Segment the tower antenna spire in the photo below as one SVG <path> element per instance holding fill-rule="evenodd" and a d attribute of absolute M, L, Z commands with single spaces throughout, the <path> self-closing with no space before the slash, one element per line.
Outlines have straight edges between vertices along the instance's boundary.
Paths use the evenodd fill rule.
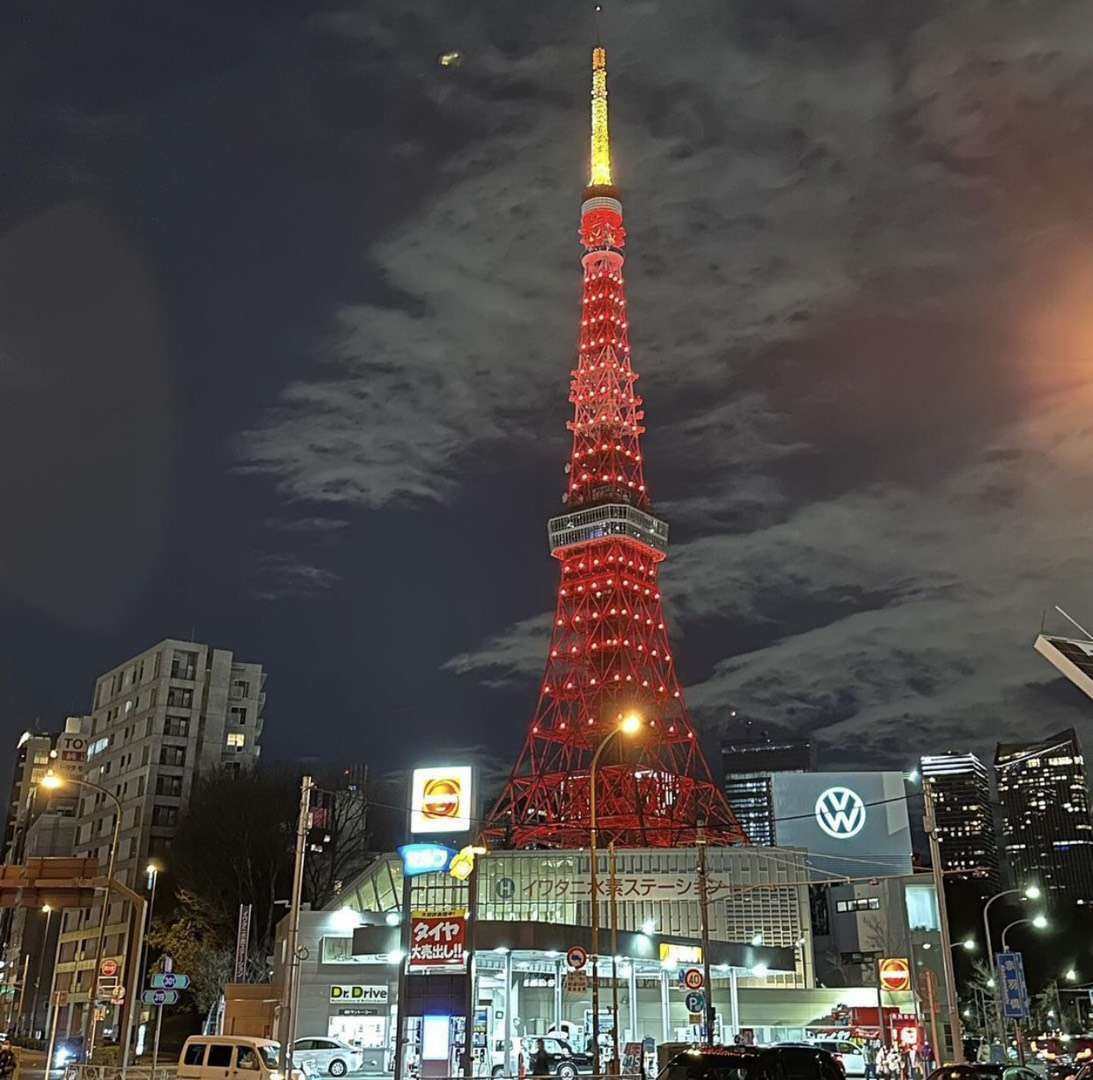
<path fill-rule="evenodd" d="M 591 131 L 589 187 L 612 186 L 610 145 L 608 121 L 606 52 L 602 45 L 597 44 L 592 53 Z"/>

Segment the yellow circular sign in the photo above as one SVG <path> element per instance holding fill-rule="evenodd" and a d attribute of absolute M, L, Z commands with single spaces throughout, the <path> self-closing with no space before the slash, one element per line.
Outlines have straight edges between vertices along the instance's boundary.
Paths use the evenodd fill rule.
<path fill-rule="evenodd" d="M 901 958 L 887 958 L 879 961 L 879 975 L 882 988 L 889 991 L 903 991 L 910 989 L 910 966 L 908 960 Z"/>

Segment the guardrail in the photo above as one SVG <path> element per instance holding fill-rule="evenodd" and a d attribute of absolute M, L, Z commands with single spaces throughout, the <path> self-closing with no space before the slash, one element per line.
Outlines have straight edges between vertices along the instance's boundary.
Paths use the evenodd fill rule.
<path fill-rule="evenodd" d="M 130 1065 L 123 1070 L 120 1065 L 100 1065 L 74 1064 L 66 1066 L 61 1074 L 63 1080 L 173 1080 L 176 1073 L 176 1066 L 172 1063 L 165 1066 L 159 1066 L 154 1070 L 148 1065 Z M 54 1074 L 60 1073 L 60 1070 L 53 1069 Z"/>

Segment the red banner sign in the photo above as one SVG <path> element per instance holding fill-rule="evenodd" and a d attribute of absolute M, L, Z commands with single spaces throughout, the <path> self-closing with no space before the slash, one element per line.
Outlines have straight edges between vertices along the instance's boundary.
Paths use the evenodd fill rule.
<path fill-rule="evenodd" d="M 413 916 L 411 920 L 411 934 L 409 960 L 409 971 L 420 971 L 432 968 L 465 968 L 466 918 L 462 912 L 439 916 Z"/>

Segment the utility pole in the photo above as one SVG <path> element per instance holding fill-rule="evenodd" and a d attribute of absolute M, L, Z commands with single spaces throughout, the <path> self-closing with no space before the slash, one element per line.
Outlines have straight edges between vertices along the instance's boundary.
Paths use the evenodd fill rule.
<path fill-rule="evenodd" d="M 714 1037 L 714 1009 L 712 994 L 708 900 L 707 861 L 707 843 L 705 833 L 705 822 L 700 820 L 697 832 L 699 896 L 702 942 L 702 954 L 705 1000 L 705 1046 L 712 1046 Z"/>
<path fill-rule="evenodd" d="M 612 973 L 613 1044 L 613 1055 L 611 1073 L 616 1076 L 620 1074 L 619 1035 L 619 1005 L 617 959 L 618 955 L 617 930 L 617 899 L 616 894 L 617 872 L 616 851 L 613 839 L 609 843 L 609 875 L 610 895 L 609 908 L 611 924 Z"/>
<path fill-rule="evenodd" d="M 291 1065 L 291 1047 L 295 1037 L 296 1018 L 294 1012 L 299 965 L 298 946 L 300 914 L 307 836 L 310 819 L 310 801 L 314 783 L 311 776 L 305 775 L 302 779 L 295 848 L 294 872 L 289 912 L 289 924 L 286 936 L 285 975 L 282 988 L 280 1021 L 281 1047 L 280 1069 L 286 1075 Z"/>
<path fill-rule="evenodd" d="M 959 1065 L 965 1063 L 964 1041 L 958 1000 L 951 938 L 948 917 L 940 848 L 937 836 L 932 779 L 923 777 L 924 808 L 924 827 L 929 840 L 933 876 L 939 915 L 942 960 L 954 1062 Z M 988 956 L 988 962 L 993 963 L 993 958 Z"/>

